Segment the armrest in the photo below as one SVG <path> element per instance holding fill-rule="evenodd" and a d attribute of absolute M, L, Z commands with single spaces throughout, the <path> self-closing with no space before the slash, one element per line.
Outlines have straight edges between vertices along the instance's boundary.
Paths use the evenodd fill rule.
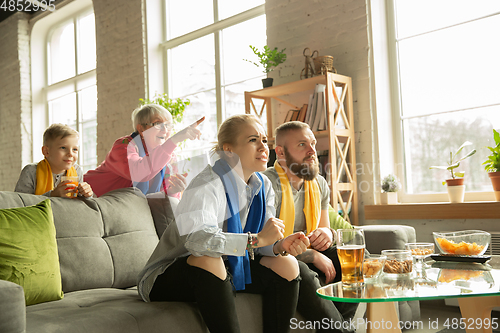
<path fill-rule="evenodd" d="M 26 330 L 26 308 L 23 287 L 9 281 L 0 280 L 0 332 L 17 333 L 24 333 Z"/>
<path fill-rule="evenodd" d="M 416 242 L 416 233 L 414 227 L 403 225 L 365 225 L 358 228 L 364 229 L 366 246 L 367 250 L 371 253 L 381 253 L 382 250 L 391 249 L 405 249 L 405 243 Z"/>

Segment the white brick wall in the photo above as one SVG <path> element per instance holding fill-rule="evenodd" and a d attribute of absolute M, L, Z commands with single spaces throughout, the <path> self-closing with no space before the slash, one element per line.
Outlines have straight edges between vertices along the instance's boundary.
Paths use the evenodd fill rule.
<path fill-rule="evenodd" d="M 267 31 L 267 42 L 270 47 L 286 48 L 287 60 L 281 70 L 272 72 L 269 76 L 275 78 L 275 85 L 299 80 L 301 71 L 304 67 L 303 49 L 308 46 L 312 51 L 317 49 L 320 55 L 330 55 L 334 57 L 334 66 L 339 74 L 350 76 L 353 81 L 353 92 L 356 139 L 356 159 L 358 164 L 364 172 L 358 173 L 358 182 L 364 182 L 364 190 L 368 184 L 371 191 L 363 193 L 359 190 L 360 214 L 360 224 L 364 221 L 363 206 L 364 202 L 373 203 L 373 174 L 366 170 L 373 170 L 373 134 L 371 102 L 370 97 L 369 38 L 367 26 L 368 22 L 366 0 L 315 0 L 311 1 L 293 0 L 266 0 Z"/>
<path fill-rule="evenodd" d="M 0 23 L 0 134 L 0 190 L 14 190 L 21 168 L 27 163 L 31 162 L 31 102 L 30 79 L 28 22 L 28 15 L 19 12 Z"/>
<path fill-rule="evenodd" d="M 138 105 L 139 99 L 145 97 L 146 87 L 146 71 L 144 25 L 144 4 L 142 0 L 113 1 L 103 0 L 93 0 L 96 26 L 96 37 L 98 98 L 97 128 L 98 145 L 97 149 L 98 157 L 98 163 L 102 162 L 116 138 L 132 133 L 131 113 Z"/>

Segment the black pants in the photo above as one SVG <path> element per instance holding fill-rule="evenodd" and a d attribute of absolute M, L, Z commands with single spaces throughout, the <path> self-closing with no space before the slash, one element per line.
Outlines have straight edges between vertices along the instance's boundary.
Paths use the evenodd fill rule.
<path fill-rule="evenodd" d="M 224 281 L 206 270 L 196 267 L 187 264 L 187 256 L 176 260 L 162 275 L 158 276 L 149 296 L 151 301 L 170 301 L 197 302 L 201 314 L 209 330 L 214 333 L 224 332 L 240 332 L 231 278 L 229 273 Z M 252 284 L 246 286 L 245 290 L 240 292 L 263 294 L 263 320 L 264 332 L 289 332 L 291 319 L 295 314 L 298 298 L 300 276 L 290 282 L 284 279 L 269 269 L 259 264 L 261 257 L 257 255 L 255 259 L 250 261 Z"/>
<path fill-rule="evenodd" d="M 353 317 L 359 304 L 357 303 L 334 302 L 321 298 L 316 295 L 316 290 L 321 287 L 320 275 L 323 279 L 326 275 L 312 264 L 305 264 L 299 260 L 299 266 L 301 279 L 299 294 L 299 298 L 297 310 L 309 321 L 321 322 L 327 320 L 328 325 L 323 325 L 322 328 L 317 329 L 317 332 L 348 332 L 348 330 L 335 329 L 331 321 L 340 323 Z M 341 269 L 335 245 L 322 252 L 320 252 L 332 260 L 336 271 L 334 282 L 341 282 Z"/>

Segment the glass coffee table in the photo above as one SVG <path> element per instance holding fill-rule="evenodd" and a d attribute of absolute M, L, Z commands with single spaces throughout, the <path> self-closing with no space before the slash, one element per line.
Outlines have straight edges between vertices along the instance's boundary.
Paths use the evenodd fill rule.
<path fill-rule="evenodd" d="M 425 279 L 415 280 L 413 275 L 388 275 L 384 273 L 377 279 L 372 281 L 367 281 L 363 287 L 351 289 L 344 287 L 341 282 L 327 285 L 317 290 L 317 294 L 323 298 L 338 302 L 367 303 L 366 319 L 360 320 L 354 325 L 364 325 L 368 333 L 377 332 L 401 333 L 401 327 L 405 328 L 408 323 L 399 323 L 395 302 L 399 301 L 428 300 L 458 298 L 462 319 L 449 320 L 449 329 L 465 329 L 466 333 L 477 332 L 485 333 L 500 329 L 500 323 L 495 319 L 491 320 L 491 310 L 495 307 L 500 305 L 500 257 L 494 255 L 491 260 L 485 263 L 445 261 L 429 261 L 429 267 L 425 269 Z"/>

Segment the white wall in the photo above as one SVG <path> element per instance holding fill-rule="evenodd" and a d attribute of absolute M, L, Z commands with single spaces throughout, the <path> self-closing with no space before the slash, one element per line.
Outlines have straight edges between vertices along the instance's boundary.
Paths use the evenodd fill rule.
<path fill-rule="evenodd" d="M 320 55 L 332 55 L 337 73 L 352 77 L 355 121 L 356 152 L 358 181 L 364 185 L 359 190 L 360 224 L 406 224 L 415 226 L 419 240 L 430 240 L 431 230 L 481 229 L 498 231 L 497 220 L 408 220 L 364 221 L 364 204 L 374 204 L 379 174 L 378 140 L 387 140 L 387 133 L 379 135 L 376 127 L 377 121 L 390 123 L 390 119 L 377 118 L 377 107 L 391 108 L 386 85 L 378 79 L 388 74 L 379 70 L 386 60 L 383 29 L 372 29 L 368 13 L 372 10 L 375 15 L 373 26 L 383 26 L 383 9 L 369 7 L 379 4 L 378 0 L 367 1 L 363 0 L 266 0 L 268 46 L 286 48 L 287 60 L 281 70 L 269 73 L 278 84 L 299 80 L 301 70 L 304 66 L 303 48 L 318 50 Z M 155 50 L 154 44 L 147 45 L 145 35 L 152 36 L 154 32 L 145 30 L 145 4 L 151 10 L 160 8 L 157 0 L 140 0 L 118 1 L 93 0 L 96 19 L 98 100 L 98 162 L 102 161 L 115 139 L 132 131 L 130 116 L 139 99 L 146 95 L 148 74 L 154 72 L 153 64 L 147 65 L 146 54 Z M 12 190 L 23 165 L 30 162 L 31 150 L 30 138 L 31 126 L 29 79 L 28 30 L 27 16 L 17 14 L 0 23 L 0 129 L 0 190 Z M 381 57 L 373 56 L 373 49 L 382 53 Z M 157 85 L 161 86 L 161 78 L 157 77 Z M 372 66 L 377 63 L 377 70 Z"/>
<path fill-rule="evenodd" d="M 31 162 L 31 102 L 29 48 L 28 25 L 28 14 L 18 13 L 0 23 L 0 142 L 0 190 L 13 190 L 17 181 L 19 173 L 23 165 Z"/>
<path fill-rule="evenodd" d="M 352 78 L 353 86 L 353 102 L 355 122 L 356 155 L 358 183 L 364 184 L 359 189 L 360 224 L 364 219 L 363 205 L 374 203 L 375 171 L 375 160 L 374 139 L 376 135 L 371 98 L 371 53 L 367 2 L 363 0 L 318 0 L 312 1 L 290 0 L 266 0 L 267 31 L 267 44 L 271 47 L 286 48 L 287 60 L 281 70 L 273 72 L 269 75 L 275 79 L 275 85 L 299 80 L 304 64 L 303 50 L 307 47 L 313 50 L 318 50 L 319 55 L 330 55 L 334 57 L 334 66 L 338 73 Z"/>
<path fill-rule="evenodd" d="M 145 19 L 144 1 L 140 0 L 114 1 L 102 0 L 93 0 L 96 26 L 97 77 L 98 87 L 98 110 L 97 117 L 98 127 L 97 131 L 98 143 L 97 151 L 98 155 L 98 163 L 102 162 L 115 140 L 122 136 L 128 135 L 133 131 L 131 117 L 131 113 L 138 105 L 140 99 L 146 96 L 147 71 L 146 66 Z"/>

